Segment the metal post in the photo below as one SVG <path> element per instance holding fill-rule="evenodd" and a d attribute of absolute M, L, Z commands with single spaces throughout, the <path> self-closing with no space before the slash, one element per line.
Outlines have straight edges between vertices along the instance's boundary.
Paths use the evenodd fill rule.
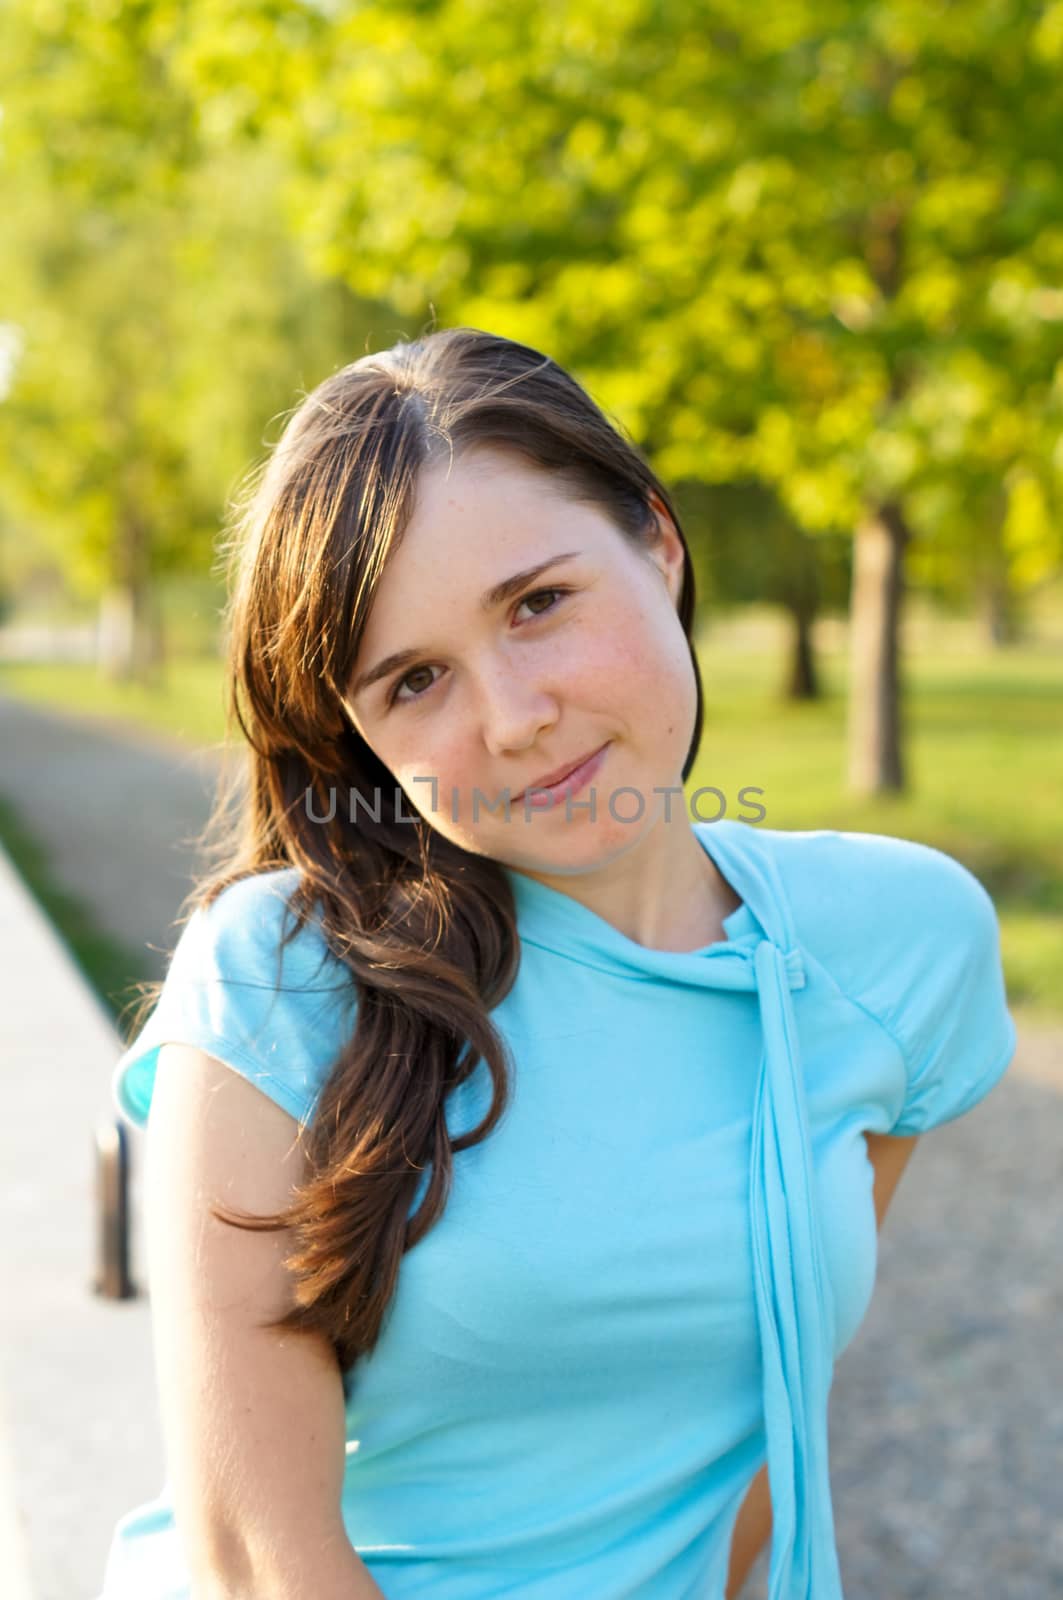
<path fill-rule="evenodd" d="M 95 1293 L 107 1298 L 122 1299 L 135 1297 L 138 1291 L 129 1274 L 129 1148 L 127 1130 L 116 1120 L 98 1126 L 95 1137 L 96 1205 L 98 1228 L 98 1255 L 96 1276 L 92 1286 Z"/>

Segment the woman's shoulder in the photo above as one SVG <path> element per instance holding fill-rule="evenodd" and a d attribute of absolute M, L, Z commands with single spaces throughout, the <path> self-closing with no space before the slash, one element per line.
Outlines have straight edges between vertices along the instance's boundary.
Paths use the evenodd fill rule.
<path fill-rule="evenodd" d="M 837 829 L 786 830 L 732 822 L 726 834 L 731 851 L 741 853 L 749 871 L 774 884 L 775 894 L 783 900 L 798 944 L 831 973 L 840 988 L 881 1015 L 890 1015 L 909 1002 L 914 985 L 927 989 L 929 975 L 942 972 L 941 957 L 991 965 L 998 953 L 999 927 L 992 898 L 977 877 L 959 860 L 934 846 L 899 836 Z"/>
<path fill-rule="evenodd" d="M 148 1118 L 159 1048 L 168 1041 L 196 1046 L 249 1077 L 295 1117 L 308 1117 L 318 1091 L 355 1022 L 357 1007 L 353 978 L 348 968 L 332 954 L 315 913 L 300 923 L 290 904 L 300 874 L 293 868 L 248 874 L 201 899 L 183 926 L 150 1018 L 126 1047 L 114 1071 L 113 1090 L 118 1108 L 136 1125 L 143 1126 Z"/>
<path fill-rule="evenodd" d="M 832 829 L 804 830 L 757 830 L 759 848 L 770 853 L 786 889 L 796 919 L 809 935 L 833 936 L 848 941 L 861 934 L 879 940 L 892 934 L 932 942 L 946 933 L 996 920 L 992 899 L 975 874 L 954 856 L 926 843 L 899 836 Z"/>
<path fill-rule="evenodd" d="M 302 878 L 296 867 L 285 867 L 247 873 L 200 899 L 183 927 L 174 956 L 174 963 L 204 963 L 234 977 L 245 971 L 260 973 L 269 962 L 275 965 L 279 974 L 304 974 L 308 967 L 342 966 L 332 956 L 320 924 L 319 911 L 315 901 L 304 921 L 296 916 L 293 900 Z"/>
<path fill-rule="evenodd" d="M 181 931 L 168 970 L 162 995 L 180 1003 L 193 996 L 220 1017 L 224 1011 L 228 1027 L 250 1028 L 251 1023 L 294 1033 L 321 1025 L 323 1017 L 335 1008 L 344 1017 L 356 994 L 351 970 L 334 954 L 325 937 L 316 899 L 301 918 L 292 901 L 301 879 L 297 868 L 280 868 L 250 873 L 201 898 Z"/>
<path fill-rule="evenodd" d="M 191 916 L 219 931 L 238 935 L 241 931 L 278 927 L 300 882 L 301 875 L 295 866 L 251 871 L 224 883 L 220 889 L 203 889 Z"/>
<path fill-rule="evenodd" d="M 845 995 L 877 1019 L 896 1040 L 925 1101 L 916 1117 L 914 1095 L 901 1131 L 913 1131 L 955 1114 L 990 1081 L 1014 1048 L 1015 1029 L 1007 1008 L 997 912 L 992 898 L 977 876 L 954 856 L 922 842 L 894 836 L 843 830 L 758 830 L 757 847 L 770 853 L 787 896 L 798 942 Z"/>

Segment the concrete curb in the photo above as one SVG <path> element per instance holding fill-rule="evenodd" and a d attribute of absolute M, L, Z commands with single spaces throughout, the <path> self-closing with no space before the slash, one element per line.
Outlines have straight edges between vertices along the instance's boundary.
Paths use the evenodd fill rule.
<path fill-rule="evenodd" d="M 25 1520 L 20 1511 L 16 1489 L 16 1482 L 11 1457 L 6 1409 L 0 1395 L 0 1570 L 3 1574 L 6 1600 L 36 1600 L 30 1574 L 29 1545 Z"/>
<path fill-rule="evenodd" d="M 120 1301 L 94 1293 L 96 1258 L 95 1139 L 100 1125 L 115 1123 L 109 1081 L 121 1047 L 110 1017 L 5 853 L 0 850 L 0 966 L 6 981 L 0 1016 L 0 1054 L 5 1074 L 5 1116 L 0 1122 L 5 1227 L 0 1232 L 0 1277 L 6 1292 L 0 1347 L 0 1591 L 19 1600 L 86 1600 L 99 1594 L 109 1544 L 118 1515 L 155 1494 L 165 1477 L 153 1379 L 149 1308 L 145 1293 Z M 138 1284 L 139 1200 L 134 1170 L 130 1196 L 133 1278 Z"/>

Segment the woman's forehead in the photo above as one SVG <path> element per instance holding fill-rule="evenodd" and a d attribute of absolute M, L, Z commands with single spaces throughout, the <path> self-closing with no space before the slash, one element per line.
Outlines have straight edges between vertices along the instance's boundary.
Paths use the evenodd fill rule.
<path fill-rule="evenodd" d="M 510 505 L 518 512 L 523 508 L 541 507 L 545 501 L 560 508 L 574 503 L 566 492 L 566 484 L 560 475 L 533 463 L 516 452 L 479 447 L 452 458 L 437 459 L 419 471 L 412 501 L 410 524 L 417 525 L 426 511 L 435 517 L 443 510 L 474 515 L 481 508 L 496 514 L 499 505 Z"/>
<path fill-rule="evenodd" d="M 578 550 L 593 550 L 605 543 L 611 530 L 603 509 L 553 493 L 543 474 L 518 479 L 503 469 L 489 475 L 429 482 L 413 508 L 409 522 L 389 552 L 376 589 L 378 599 L 392 598 L 404 608 L 424 592 L 427 599 L 458 598 L 474 612 L 481 601 L 486 609 L 503 597 L 499 587 L 517 573 Z"/>

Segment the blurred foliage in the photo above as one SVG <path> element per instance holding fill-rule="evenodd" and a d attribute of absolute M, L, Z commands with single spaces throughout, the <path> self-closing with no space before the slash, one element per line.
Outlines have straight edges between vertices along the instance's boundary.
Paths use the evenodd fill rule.
<path fill-rule="evenodd" d="M 687 480 L 676 484 L 674 497 L 683 523 L 709 532 L 710 537 L 693 542 L 693 554 L 699 600 L 704 600 L 710 613 L 720 615 L 752 602 L 766 602 L 791 611 L 803 609 L 813 616 L 825 611 L 844 615 L 851 587 L 852 541 L 844 534 L 826 533 L 814 539 L 800 526 L 773 490 L 753 478 L 718 484 Z"/>
<path fill-rule="evenodd" d="M 849 535 L 868 505 L 897 500 L 916 535 L 908 575 L 959 604 L 988 587 L 1032 592 L 1063 563 L 1063 169 L 1062 0 L 792 0 L 758 9 L 730 0 L 582 0 L 561 7 L 504 7 L 491 0 L 69 0 L 8 0 L 0 77 L 5 205 L 0 315 L 16 333 L 15 380 L 0 413 L 0 508 L 6 520 L 42 530 L 86 590 L 122 558 L 123 526 L 149 532 L 151 572 L 203 568 L 224 493 L 261 444 L 263 421 L 364 345 L 417 333 L 428 323 L 469 322 L 533 342 L 571 367 L 668 480 L 718 491 L 698 538 L 723 528 L 713 559 L 717 592 L 745 593 L 738 531 L 749 526 L 784 566 L 806 535 Z M 752 526 L 741 514 L 753 485 L 771 514 Z"/>
<path fill-rule="evenodd" d="M 923 547 L 913 550 L 913 575 L 968 595 L 986 580 L 1030 590 L 1060 567 L 1063 475 L 1063 94 L 1063 6 L 1026 1 L 804 0 L 753 8 L 734 0 L 584 0 L 562 7 L 502 7 L 490 0 L 367 0 L 314 5 L 201 0 L 193 27 L 170 7 L 173 70 L 200 95 L 219 139 L 271 137 L 291 153 L 300 173 L 289 213 L 313 263 L 361 293 L 390 298 L 407 317 L 469 322 L 528 340 L 572 366 L 671 479 L 761 480 L 805 530 L 852 529 L 866 503 L 899 500 Z"/>
<path fill-rule="evenodd" d="M 0 238 L 0 308 L 13 346 L 8 392 L 0 409 L 0 499 L 8 579 L 30 570 L 45 544 L 75 592 L 87 598 L 129 578 L 136 545 L 148 581 L 172 571 L 207 571 L 223 503 L 249 462 L 263 452 L 265 425 L 336 365 L 351 339 L 364 336 L 362 311 L 345 285 L 316 283 L 282 215 L 283 157 L 275 148 L 245 143 L 234 149 L 200 137 L 201 106 L 172 70 L 158 7 L 148 4 L 43 3 L 17 0 L 5 7 L 0 92 L 5 227 Z"/>

